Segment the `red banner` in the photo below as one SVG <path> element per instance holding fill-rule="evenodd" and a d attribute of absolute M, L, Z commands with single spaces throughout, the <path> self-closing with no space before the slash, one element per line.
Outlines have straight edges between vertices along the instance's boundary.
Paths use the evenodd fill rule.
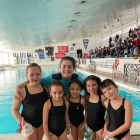
<path fill-rule="evenodd" d="M 55 53 L 55 59 L 61 59 L 67 55 L 64 53 Z"/>
<path fill-rule="evenodd" d="M 67 46 L 58 46 L 58 52 L 68 52 L 70 50 L 68 48 L 70 47 Z"/>

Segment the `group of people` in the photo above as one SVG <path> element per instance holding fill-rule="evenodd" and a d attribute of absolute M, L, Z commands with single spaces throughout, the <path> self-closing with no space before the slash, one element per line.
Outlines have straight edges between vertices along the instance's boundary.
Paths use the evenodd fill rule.
<path fill-rule="evenodd" d="M 112 38 L 110 36 L 109 41 L 109 45 L 108 47 L 100 48 L 102 47 L 97 48 L 97 47 L 95 48 L 94 57 L 118 57 L 119 55 L 123 56 L 125 55 L 134 56 L 139 54 L 140 52 L 140 27 L 133 29 L 132 31 L 130 28 L 129 33 L 129 37 L 126 37 L 123 42 L 120 36 L 119 38 L 119 35 L 116 35 L 114 41 L 114 43 L 110 43 L 112 42 Z"/>
<path fill-rule="evenodd" d="M 113 138 L 113 136 L 115 140 L 130 140 L 130 129 L 132 122 L 132 106 L 131 102 L 127 100 L 118 94 L 118 86 L 110 79 L 106 79 L 103 81 L 98 77 L 94 75 L 90 75 L 83 79 L 75 73 L 73 73 L 76 67 L 76 63 L 73 57 L 66 56 L 61 59 L 60 66 L 60 73 L 56 73 L 49 76 L 41 79 L 41 69 L 39 65 L 35 63 L 29 64 L 26 69 L 26 76 L 28 81 L 25 82 L 16 87 L 12 109 L 12 113 L 15 119 L 20 123 L 23 117 L 23 127 L 27 123 L 32 124 L 33 133 L 28 136 L 23 140 L 42 140 L 44 133 L 47 140 L 67 140 L 68 122 L 70 123 L 71 132 L 70 136 L 69 136 L 71 140 L 83 140 L 86 126 L 91 130 L 91 133 L 87 132 L 86 131 L 87 139 L 96 140 L 101 140 L 104 138 Z M 23 105 L 22 113 L 20 115 L 19 110 L 22 103 Z M 107 114 L 105 115 L 106 110 Z"/>

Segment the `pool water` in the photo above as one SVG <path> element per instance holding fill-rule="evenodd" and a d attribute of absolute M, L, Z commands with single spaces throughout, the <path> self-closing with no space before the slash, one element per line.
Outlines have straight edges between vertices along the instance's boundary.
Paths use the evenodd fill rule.
<path fill-rule="evenodd" d="M 8 69 L 6 70 L 0 70 L 0 134 L 16 133 L 17 131 L 18 125 L 17 121 L 13 118 L 11 111 L 12 103 L 13 103 L 14 91 L 17 85 L 18 85 L 21 83 L 22 83 L 27 80 L 25 74 L 25 69 Z M 131 101 L 133 106 L 133 122 L 140 122 L 140 94 L 133 92 L 123 88 L 119 87 L 119 94 L 125 98 Z M 51 74 L 59 71 L 58 66 L 56 67 L 48 67 L 50 68 L 45 67 L 43 68 L 42 66 L 42 77 L 45 77 Z M 80 73 L 78 73 L 78 75 L 84 78 L 88 75 L 84 75 Z M 22 109 L 23 108 L 20 108 L 20 112 Z"/>

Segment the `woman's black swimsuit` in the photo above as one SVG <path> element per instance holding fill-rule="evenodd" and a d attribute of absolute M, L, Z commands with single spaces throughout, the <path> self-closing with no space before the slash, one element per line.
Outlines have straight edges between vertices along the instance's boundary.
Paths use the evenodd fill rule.
<path fill-rule="evenodd" d="M 69 111 L 69 119 L 73 126 L 74 125 L 76 127 L 77 127 L 82 123 L 84 122 L 84 113 L 83 115 L 84 108 L 82 104 L 81 103 L 81 96 L 80 94 L 79 102 L 78 103 L 74 103 L 70 101 L 70 95 L 69 98 L 69 104 L 70 102 Z"/>
<path fill-rule="evenodd" d="M 51 109 L 49 111 L 48 126 L 49 132 L 50 132 L 58 137 L 62 135 L 61 134 L 65 131 L 66 127 L 65 113 L 66 111 L 65 101 L 63 99 L 63 105 L 61 106 L 53 106 L 52 98 L 50 98 L 51 105 Z"/>
<path fill-rule="evenodd" d="M 122 125 L 124 124 L 125 117 L 125 113 L 124 104 L 125 98 L 123 98 L 122 104 L 117 110 L 113 109 L 110 103 L 110 99 L 108 105 L 109 120 L 109 124 L 107 129 L 109 129 L 107 130 L 111 132 L 114 131 Z M 116 139 L 120 140 L 128 133 L 130 129 L 118 135 L 114 136 Z"/>
<path fill-rule="evenodd" d="M 23 105 L 23 109 L 21 114 L 23 118 L 24 116 L 25 121 L 32 125 L 33 127 L 37 128 L 42 125 L 43 121 L 43 115 L 42 117 L 43 112 L 43 108 L 44 104 L 47 100 L 48 99 L 48 95 L 44 87 L 45 86 L 41 86 L 43 87 L 43 92 L 35 94 L 30 94 L 27 88 L 27 86 L 25 86 L 26 96 L 22 103 Z"/>
<path fill-rule="evenodd" d="M 103 105 L 102 106 L 101 95 L 99 95 L 99 99 L 98 103 L 93 103 L 89 102 L 89 97 L 86 102 L 87 116 L 87 126 L 95 132 L 96 132 L 104 127 L 105 119 L 104 121 L 105 109 Z"/>

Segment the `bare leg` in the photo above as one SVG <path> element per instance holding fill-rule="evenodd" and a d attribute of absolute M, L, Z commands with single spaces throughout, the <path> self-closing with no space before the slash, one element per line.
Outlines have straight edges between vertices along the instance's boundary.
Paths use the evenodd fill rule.
<path fill-rule="evenodd" d="M 96 140 L 96 134 L 93 130 L 92 132 L 93 136 L 91 140 Z M 88 133 L 90 132 L 87 132 L 87 136 L 89 137 L 92 136 Z"/>
<path fill-rule="evenodd" d="M 43 129 L 43 125 L 42 125 L 38 128 L 37 129 L 37 140 L 42 140 L 44 133 Z"/>
<path fill-rule="evenodd" d="M 82 122 L 78 127 L 78 133 L 77 131 L 78 135 L 78 140 L 83 140 L 84 138 L 84 134 L 79 131 L 81 127 L 83 124 Z"/>
<path fill-rule="evenodd" d="M 96 132 L 96 139 L 98 140 L 102 140 L 103 128 L 101 129 Z"/>
<path fill-rule="evenodd" d="M 73 140 L 77 140 L 78 139 L 77 132 L 77 128 L 73 125 L 71 124 L 73 123 L 70 123 L 71 133 L 71 139 Z"/>
<path fill-rule="evenodd" d="M 29 136 L 26 138 L 23 139 L 25 140 L 37 140 L 37 128 L 33 127 L 32 126 L 33 130 L 33 133 Z"/>
<path fill-rule="evenodd" d="M 59 140 L 58 137 L 50 132 L 49 132 L 51 140 Z"/>
<path fill-rule="evenodd" d="M 120 140 L 131 140 L 130 131 L 125 135 L 125 137 Z"/>
<path fill-rule="evenodd" d="M 62 136 L 59 136 L 58 140 L 67 140 L 67 130 L 65 128 L 65 131 L 60 135 Z"/>

